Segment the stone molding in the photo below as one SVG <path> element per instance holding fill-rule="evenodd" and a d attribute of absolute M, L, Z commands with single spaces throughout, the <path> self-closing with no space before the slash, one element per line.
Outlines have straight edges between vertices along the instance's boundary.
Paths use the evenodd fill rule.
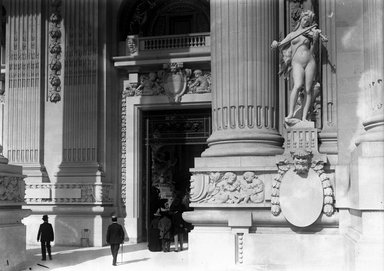
<path fill-rule="evenodd" d="M 112 204 L 113 202 L 112 196 L 113 184 L 84 184 L 72 183 L 50 184 L 41 183 L 33 184 L 26 184 L 25 200 L 27 204 L 77 204 L 81 205 L 86 204 Z"/>
<path fill-rule="evenodd" d="M 20 205 L 24 204 L 24 200 L 25 190 L 24 181 L 22 176 L 0 176 L 0 206 L 9 205 Z"/>
<path fill-rule="evenodd" d="M 228 207 L 239 207 L 244 206 L 248 207 L 252 206 L 264 207 L 264 182 L 257 176 L 255 172 L 249 171 L 241 172 L 209 172 L 211 173 L 195 172 L 191 178 L 191 193 L 190 197 L 191 207 L 209 207 L 213 206 Z"/>

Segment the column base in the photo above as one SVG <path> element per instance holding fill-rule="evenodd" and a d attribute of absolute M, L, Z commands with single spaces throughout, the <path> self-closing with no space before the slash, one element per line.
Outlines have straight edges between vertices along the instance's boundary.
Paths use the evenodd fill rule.
<path fill-rule="evenodd" d="M 207 141 L 209 147 L 202 153 L 201 157 L 228 156 L 252 156 L 273 155 L 282 154 L 283 152 L 282 143 L 283 145 L 283 139 L 281 135 L 274 131 L 263 130 L 265 131 L 243 129 L 245 130 L 222 130 L 214 132 Z"/>

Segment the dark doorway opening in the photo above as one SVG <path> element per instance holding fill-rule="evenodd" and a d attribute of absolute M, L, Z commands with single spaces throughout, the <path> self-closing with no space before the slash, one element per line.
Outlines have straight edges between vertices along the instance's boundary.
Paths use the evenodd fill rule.
<path fill-rule="evenodd" d="M 176 196 L 185 198 L 184 196 L 189 194 L 190 179 L 191 175 L 189 169 L 194 167 L 194 158 L 199 157 L 207 147 L 206 141 L 211 133 L 211 112 L 210 108 L 200 108 L 198 109 L 164 110 L 154 111 L 147 111 L 143 112 L 143 150 L 142 171 L 143 169 L 142 190 L 143 200 L 142 217 L 144 220 L 142 224 L 143 241 L 150 241 L 149 228 L 154 215 L 159 208 L 164 208 L 164 204 L 167 202 L 169 207 Z"/>

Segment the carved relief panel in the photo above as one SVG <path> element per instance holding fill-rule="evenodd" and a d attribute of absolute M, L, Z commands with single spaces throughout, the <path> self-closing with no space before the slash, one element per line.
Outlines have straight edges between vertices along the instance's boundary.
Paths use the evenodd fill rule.
<path fill-rule="evenodd" d="M 245 172 L 226 172 L 194 173 L 191 178 L 191 206 L 197 207 L 198 206 L 203 206 L 209 204 L 217 204 L 225 206 L 236 205 L 251 205 L 255 204 L 259 205 L 264 203 L 264 183 L 262 179 L 258 177 L 256 173 L 251 171 Z"/>
<path fill-rule="evenodd" d="M 170 102 L 180 102 L 183 95 L 188 93 L 190 94 L 211 93 L 211 73 L 208 71 L 204 71 L 200 69 L 193 70 L 186 68 L 184 69 L 182 63 L 171 63 L 164 65 L 164 69 L 158 71 L 154 71 L 144 74 L 140 74 L 138 84 L 132 83 L 128 84 L 124 90 L 125 95 L 130 96 L 149 96 L 164 95 L 168 96 Z"/>

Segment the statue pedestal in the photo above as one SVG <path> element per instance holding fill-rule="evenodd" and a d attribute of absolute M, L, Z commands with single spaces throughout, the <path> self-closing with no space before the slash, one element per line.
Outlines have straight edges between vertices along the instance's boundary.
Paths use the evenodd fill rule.
<path fill-rule="evenodd" d="M 304 122 L 287 129 L 285 153 L 283 155 L 243 156 L 209 157 L 195 158 L 195 168 L 190 170 L 192 174 L 191 183 L 190 205 L 195 211 L 183 213 L 183 218 L 195 226 L 189 236 L 189 255 L 194 262 L 200 263 L 204 266 L 218 265 L 224 269 L 232 265 L 258 265 L 272 269 L 276 267 L 298 269 L 316 265 L 331 270 L 339 270 L 344 264 L 343 237 L 338 233 L 337 226 L 339 221 L 338 214 L 333 212 L 333 196 L 332 183 L 323 167 L 327 161 L 325 156 L 317 152 L 317 131 L 311 122 Z M 310 160 L 307 165 L 309 169 L 308 175 L 290 183 L 291 177 L 297 174 L 294 157 L 298 150 L 310 152 Z M 275 182 L 299 186 L 305 183 L 304 187 L 282 187 L 286 192 L 284 196 L 285 203 L 282 213 L 274 211 L 280 203 L 278 196 L 280 191 Z M 305 194 L 304 198 L 292 198 L 291 191 Z M 294 199 L 296 206 L 301 210 L 288 208 Z M 317 193 L 316 201 L 313 205 L 313 189 Z M 314 183 L 307 190 L 309 183 Z"/>
<path fill-rule="evenodd" d="M 0 253 L 1 257 L 0 266 L 0 270 L 4 271 L 13 270 L 18 270 L 22 269 L 23 262 L 26 260 L 26 226 L 20 221 L 24 218 L 30 215 L 31 211 L 22 209 L 22 205 L 24 204 L 24 196 L 25 190 L 22 172 L 22 167 L 7 164 L 7 160 L 2 159 L 0 165 L 0 245 Z"/>

